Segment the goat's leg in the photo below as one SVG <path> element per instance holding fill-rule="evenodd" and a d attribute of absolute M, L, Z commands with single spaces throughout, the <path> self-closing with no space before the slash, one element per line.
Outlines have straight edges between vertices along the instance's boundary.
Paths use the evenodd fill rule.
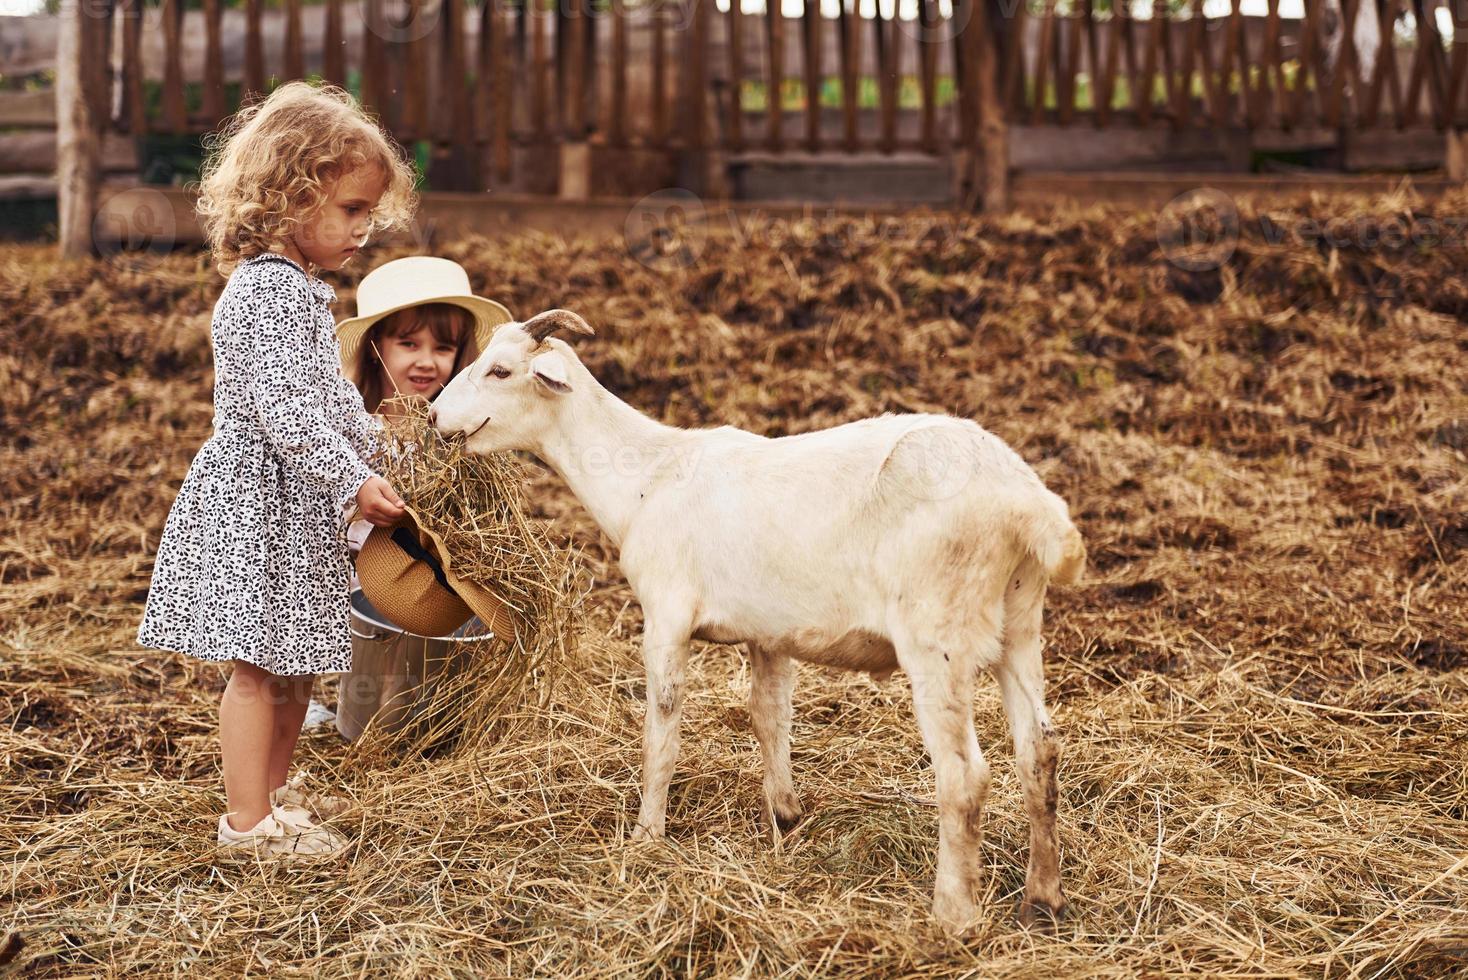
<path fill-rule="evenodd" d="M 973 682 L 977 658 L 971 649 L 948 642 L 895 638 L 899 662 L 910 678 L 916 717 L 935 772 L 939 815 L 939 843 L 932 912 L 943 928 L 956 933 L 971 925 L 977 913 L 976 895 L 981 889 L 982 816 L 990 785 L 989 767 L 978 744 L 973 721 Z"/>
<path fill-rule="evenodd" d="M 796 674 L 796 664 L 789 656 L 768 652 L 752 642 L 749 646 L 752 672 L 750 703 L 751 723 L 759 744 L 763 763 L 764 816 L 767 826 L 777 835 L 793 828 L 804 812 L 794 789 L 790 758 L 790 743 L 793 687 Z"/>
<path fill-rule="evenodd" d="M 1056 829 L 1058 741 L 1045 706 L 1041 630 L 1045 582 L 1025 569 L 1017 577 L 1007 595 L 1003 659 L 993 668 L 1013 734 L 1016 761 L 1030 828 L 1030 847 L 1024 891 L 1019 910 L 1020 922 L 1027 927 L 1057 922 L 1063 918 L 1067 903 L 1060 883 L 1058 838 Z"/>
<path fill-rule="evenodd" d="M 689 630 L 684 623 L 648 615 L 643 641 L 643 653 L 646 672 L 646 704 L 643 751 L 642 798 L 637 824 L 632 836 L 634 840 L 660 837 L 664 834 L 668 791 L 679 748 L 679 727 L 684 696 L 686 669 L 689 652 Z"/>

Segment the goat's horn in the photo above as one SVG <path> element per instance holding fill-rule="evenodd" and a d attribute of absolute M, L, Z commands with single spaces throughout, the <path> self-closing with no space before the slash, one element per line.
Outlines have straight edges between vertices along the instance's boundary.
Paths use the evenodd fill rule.
<path fill-rule="evenodd" d="M 559 329 L 565 329 L 575 333 L 587 336 L 594 336 L 594 330 L 578 315 L 565 309 L 552 309 L 536 315 L 522 325 L 525 331 L 537 342 L 544 340 L 549 334 Z"/>

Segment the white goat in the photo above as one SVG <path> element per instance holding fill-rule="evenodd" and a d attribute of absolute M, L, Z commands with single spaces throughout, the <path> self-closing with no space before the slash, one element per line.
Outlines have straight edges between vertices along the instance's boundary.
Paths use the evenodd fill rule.
<path fill-rule="evenodd" d="M 646 614 L 643 650 L 647 679 L 642 800 L 635 837 L 660 837 L 675 760 L 690 638 L 748 645 L 752 667 L 751 720 L 764 762 L 764 815 L 772 827 L 787 828 L 802 815 L 789 761 L 794 660 L 885 675 L 900 666 L 909 675 L 917 720 L 936 775 L 940 830 L 933 913 L 947 929 L 962 930 L 974 920 L 980 875 L 981 816 L 991 779 L 972 724 L 976 673 L 985 667 L 996 677 L 1012 730 L 1031 834 L 1021 919 L 1028 926 L 1042 913 L 1056 920 L 1064 910 L 1055 826 L 1057 742 L 1043 700 L 1041 609 L 1048 581 L 1077 581 L 1085 561 L 1085 548 L 1064 504 L 1006 444 L 971 421 L 938 415 L 886 415 L 791 437 L 768 438 L 728 426 L 688 431 L 649 419 L 602 387 L 563 341 L 547 336 L 558 327 L 589 336 L 593 331 L 575 313 L 553 310 L 498 328 L 486 350 L 439 394 L 429 418 L 444 435 L 463 434 L 470 452 L 528 450 L 556 469 L 620 551 L 620 563 Z"/>

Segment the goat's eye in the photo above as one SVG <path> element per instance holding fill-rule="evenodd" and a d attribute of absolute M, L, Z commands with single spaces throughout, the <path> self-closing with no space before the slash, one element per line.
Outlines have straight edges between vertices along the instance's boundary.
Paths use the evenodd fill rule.
<path fill-rule="evenodd" d="M 506 367 L 498 364 L 491 367 L 487 373 L 491 376 L 501 379 L 509 377 L 512 372 Z"/>

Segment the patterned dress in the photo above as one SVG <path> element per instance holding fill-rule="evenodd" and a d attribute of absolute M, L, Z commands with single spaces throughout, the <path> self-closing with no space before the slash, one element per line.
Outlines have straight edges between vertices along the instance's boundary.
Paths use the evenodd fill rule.
<path fill-rule="evenodd" d="M 141 646 L 181 652 L 210 661 L 245 660 L 279 676 L 347 671 L 351 666 L 348 595 L 349 570 L 346 517 L 379 452 L 381 424 L 366 411 L 358 389 L 341 375 L 339 346 L 330 309 L 335 290 L 283 256 L 267 254 L 244 260 L 233 271 L 214 309 L 211 328 L 215 362 L 214 433 L 198 451 L 174 500 L 161 538 L 137 641 Z"/>

